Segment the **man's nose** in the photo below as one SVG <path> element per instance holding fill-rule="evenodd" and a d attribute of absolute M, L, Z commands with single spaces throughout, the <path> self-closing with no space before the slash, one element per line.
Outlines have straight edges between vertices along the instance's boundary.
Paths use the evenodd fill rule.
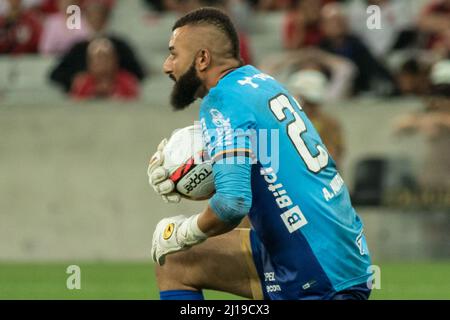
<path fill-rule="evenodd" d="M 169 74 L 169 76 L 172 72 L 172 67 L 168 57 L 165 61 L 163 65 L 163 69 L 164 73 Z"/>

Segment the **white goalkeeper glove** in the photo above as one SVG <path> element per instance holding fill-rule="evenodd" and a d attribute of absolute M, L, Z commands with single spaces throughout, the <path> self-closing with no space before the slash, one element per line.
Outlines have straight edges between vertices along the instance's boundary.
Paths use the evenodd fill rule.
<path fill-rule="evenodd" d="M 165 261 L 165 256 L 168 254 L 186 249 L 194 245 L 204 241 L 208 237 L 199 228 L 197 222 L 199 214 L 187 218 L 183 215 L 162 219 L 157 225 L 153 235 L 151 255 L 154 262 L 163 265 Z"/>
<path fill-rule="evenodd" d="M 153 188 L 156 193 L 161 196 L 163 200 L 167 203 L 176 203 L 180 202 L 181 196 L 178 192 L 174 192 L 175 186 L 174 182 L 168 178 L 169 172 L 163 167 L 164 159 L 163 149 L 167 143 L 167 139 L 163 139 L 158 146 L 157 150 L 150 160 L 147 172 L 149 179 L 149 183 Z"/>

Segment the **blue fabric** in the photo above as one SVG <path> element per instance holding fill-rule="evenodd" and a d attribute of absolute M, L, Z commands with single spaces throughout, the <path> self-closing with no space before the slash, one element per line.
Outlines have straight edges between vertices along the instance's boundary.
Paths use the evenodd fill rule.
<path fill-rule="evenodd" d="M 258 240 L 259 256 L 255 258 L 255 263 L 259 258 L 260 270 L 259 274 L 268 290 L 267 295 L 273 299 L 325 298 L 333 292 L 338 292 L 367 281 L 371 262 L 363 230 L 363 223 L 352 206 L 348 189 L 337 170 L 336 165 L 311 122 L 295 98 L 277 81 L 252 66 L 248 65 L 226 74 L 203 100 L 200 109 L 200 117 L 206 148 L 214 163 L 217 194 L 209 202 L 222 219 L 237 220 L 251 205 L 248 215 Z M 243 209 L 238 208 L 240 202 Z"/>
<path fill-rule="evenodd" d="M 316 263 L 305 266 L 308 267 L 297 274 L 288 273 L 288 275 L 296 277 L 296 281 L 288 281 L 287 284 L 283 281 L 271 280 L 271 277 L 266 275 L 271 272 L 278 274 L 285 272 L 282 265 L 272 261 L 270 256 L 254 230 L 250 231 L 250 240 L 253 260 L 262 286 L 263 296 L 265 300 L 356 300 L 368 300 L 371 292 L 366 282 L 352 286 L 339 292 L 335 291 L 320 266 L 317 265 L 317 261 L 307 255 L 311 255 L 311 250 L 305 242 L 304 251 L 299 250 L 303 259 L 313 260 Z M 317 278 L 317 273 L 322 273 L 322 277 L 321 281 L 312 284 L 308 289 L 301 288 L 297 285 L 289 286 L 290 283 L 307 283 L 306 279 L 310 279 L 312 276 Z M 277 292 L 277 285 L 281 290 Z M 316 271 L 314 268 L 320 268 Z"/>
<path fill-rule="evenodd" d="M 260 278 L 265 298 L 271 300 L 289 300 L 312 299 L 321 299 L 335 290 L 329 278 L 303 234 L 300 232 L 293 234 L 282 232 L 284 227 L 283 223 L 270 218 L 271 214 L 277 212 L 276 205 L 268 201 L 266 210 L 260 214 L 260 218 L 268 224 L 278 224 L 270 227 L 279 231 L 270 234 L 266 233 L 261 237 L 255 230 L 251 230 L 250 237 L 253 259 Z M 254 194 L 263 197 L 271 196 L 262 189 L 255 189 Z M 295 241 L 296 246 L 295 249 L 287 247 L 287 251 L 283 246 Z M 276 255 L 271 253 L 276 251 Z"/>
<path fill-rule="evenodd" d="M 370 296 L 371 291 L 368 287 L 366 283 L 361 283 L 363 284 L 356 285 L 342 291 L 338 292 L 334 294 L 329 298 L 332 300 L 368 300 Z"/>
<path fill-rule="evenodd" d="M 166 291 L 160 291 L 160 300 L 204 300 L 204 297 L 202 291 L 182 290 L 168 290 Z"/>
<path fill-rule="evenodd" d="M 251 174 L 251 164 L 238 164 L 234 165 L 218 164 L 217 163 L 213 165 L 213 171 L 215 182 L 216 192 L 209 202 L 210 207 L 211 207 L 221 220 L 228 222 L 231 224 L 238 224 L 248 213 L 251 207 L 252 195 L 250 186 Z"/>
<path fill-rule="evenodd" d="M 221 220 L 234 224 L 242 219 L 249 212 L 252 197 L 250 185 L 251 175 L 252 149 L 251 142 L 253 133 L 251 130 L 255 124 L 253 116 L 249 113 L 242 117 L 243 110 L 239 110 L 232 108 L 223 108 L 227 103 L 219 105 L 220 101 L 224 102 L 220 96 L 216 96 L 211 92 L 204 100 L 203 105 L 213 103 L 209 107 L 201 108 L 200 114 L 204 140 L 210 157 L 213 161 L 213 172 L 214 176 L 216 193 L 209 201 L 211 207 Z M 233 106 L 238 101 L 234 101 Z M 233 123 L 231 123 L 231 118 L 233 118 Z"/>

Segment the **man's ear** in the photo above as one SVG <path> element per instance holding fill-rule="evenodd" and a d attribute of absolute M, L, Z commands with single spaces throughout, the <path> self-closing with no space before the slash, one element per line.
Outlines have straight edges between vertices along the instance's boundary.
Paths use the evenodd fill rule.
<path fill-rule="evenodd" d="M 198 54 L 197 59 L 196 58 L 197 62 L 198 71 L 201 72 L 205 71 L 211 63 L 211 54 L 208 49 L 201 49 Z"/>

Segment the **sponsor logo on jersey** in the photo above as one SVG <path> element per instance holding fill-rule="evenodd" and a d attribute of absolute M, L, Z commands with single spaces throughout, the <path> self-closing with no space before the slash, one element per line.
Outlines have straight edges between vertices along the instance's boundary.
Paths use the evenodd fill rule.
<path fill-rule="evenodd" d="M 274 80 L 274 78 L 264 73 L 260 73 L 250 77 L 248 76 L 244 78 L 237 81 L 241 86 L 248 85 L 255 89 L 259 87 L 259 86 L 257 83 L 253 82 L 253 80 L 258 79 L 264 81 L 265 81 L 268 79 Z"/>
<path fill-rule="evenodd" d="M 278 177 L 274 171 L 270 166 L 269 168 L 262 168 L 260 173 L 268 184 L 267 188 L 272 194 L 276 203 L 280 209 L 286 210 L 280 216 L 290 234 L 296 231 L 307 224 L 308 222 L 301 210 L 300 207 L 293 202 L 287 191 L 281 183 L 278 183 Z"/>
<path fill-rule="evenodd" d="M 298 205 L 281 214 L 281 217 L 286 227 L 290 233 L 292 233 L 299 229 L 308 223 L 305 217 L 301 211 Z"/>

